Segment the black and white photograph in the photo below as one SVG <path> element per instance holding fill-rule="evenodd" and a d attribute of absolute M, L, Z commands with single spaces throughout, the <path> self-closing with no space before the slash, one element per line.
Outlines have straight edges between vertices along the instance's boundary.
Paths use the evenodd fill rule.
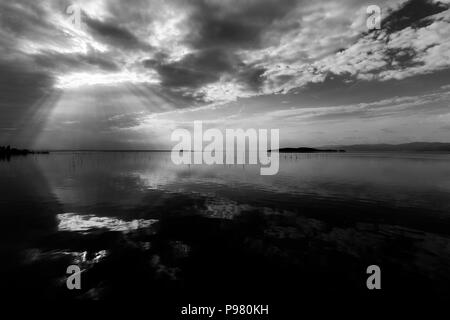
<path fill-rule="evenodd" d="M 332 303 L 351 309 L 358 304 L 379 307 L 398 304 L 427 306 L 428 301 L 445 307 L 450 301 L 450 0 L 0 0 L 0 288 L 4 305 L 10 301 L 55 306 L 59 303 L 101 306 L 110 310 L 124 306 L 145 310 L 148 319 L 302 319 L 304 308 L 318 305 L 317 311 L 331 309 Z"/>

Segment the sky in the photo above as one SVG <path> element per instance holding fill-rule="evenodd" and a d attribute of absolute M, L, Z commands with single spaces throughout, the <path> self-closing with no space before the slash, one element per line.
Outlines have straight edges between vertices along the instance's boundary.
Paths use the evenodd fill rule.
<path fill-rule="evenodd" d="M 368 143 L 405 143 L 415 141 L 450 141 L 450 0 L 376 0 L 336 0 L 324 1 L 282 0 L 143 0 L 128 1 L 108 0 L 64 1 L 0 0 L 0 144 L 39 149 L 170 149 L 174 142 L 170 141 L 171 133 L 178 128 L 193 129 L 194 120 L 202 120 L 205 128 L 280 129 L 280 147 L 338 145 Z M 367 7 L 374 4 L 381 8 L 381 28 L 369 30 Z"/>

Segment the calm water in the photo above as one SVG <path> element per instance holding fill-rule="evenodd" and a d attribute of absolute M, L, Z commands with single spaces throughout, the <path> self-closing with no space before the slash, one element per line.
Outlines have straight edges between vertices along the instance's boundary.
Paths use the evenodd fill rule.
<path fill-rule="evenodd" d="M 432 154 L 291 154 L 280 156 L 280 172 L 274 176 L 260 176 L 258 166 L 201 165 L 179 166 L 172 164 L 169 153 L 106 153 L 59 153 L 14 158 L 0 162 L 0 201 L 2 273 L 11 294 L 68 299 L 74 298 L 89 299 L 196 296 L 200 298 L 224 295 L 266 297 L 287 295 L 294 289 L 298 294 L 360 296 L 369 295 L 366 284 L 366 267 L 375 263 L 381 267 L 383 294 L 391 298 L 399 294 L 411 296 L 419 295 L 447 299 L 450 295 L 450 155 Z M 65 272 L 68 264 L 79 264 L 83 270 L 82 291 L 68 291 L 65 286 Z"/>

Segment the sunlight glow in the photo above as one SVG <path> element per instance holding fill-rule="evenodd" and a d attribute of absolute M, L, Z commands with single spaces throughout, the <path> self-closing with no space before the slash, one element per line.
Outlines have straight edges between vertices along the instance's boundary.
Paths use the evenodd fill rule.
<path fill-rule="evenodd" d="M 159 83 L 154 74 L 138 74 L 133 72 L 123 71 L 124 72 L 112 73 L 96 73 L 80 72 L 62 75 L 58 76 L 56 82 L 55 87 L 60 89 L 77 88 L 82 86 L 97 85 L 112 85 L 120 83 L 129 83 L 133 84 L 146 83 L 152 83 L 154 84 Z"/>

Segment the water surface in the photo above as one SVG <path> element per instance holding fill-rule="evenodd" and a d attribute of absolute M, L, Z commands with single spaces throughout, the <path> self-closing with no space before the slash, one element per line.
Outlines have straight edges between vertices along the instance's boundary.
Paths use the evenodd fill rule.
<path fill-rule="evenodd" d="M 383 291 L 386 296 L 405 295 L 425 295 L 444 299 L 449 297 L 450 272 L 450 155 L 440 154 L 341 153 L 337 154 L 280 154 L 280 172 L 273 176 L 261 176 L 258 165 L 173 165 L 168 152 L 61 152 L 52 154 L 16 157 L 0 162 L 0 202 L 2 270 L 11 293 L 23 296 L 24 292 L 44 298 L 73 299 L 138 298 L 167 295 L 171 297 L 224 295 L 273 297 L 286 295 L 292 290 L 309 296 L 342 294 L 352 297 L 367 295 L 365 269 L 372 264 L 378 264 L 383 272 Z M 65 288 L 65 270 L 69 264 L 79 264 L 83 270 L 83 289 L 75 292 Z"/>

